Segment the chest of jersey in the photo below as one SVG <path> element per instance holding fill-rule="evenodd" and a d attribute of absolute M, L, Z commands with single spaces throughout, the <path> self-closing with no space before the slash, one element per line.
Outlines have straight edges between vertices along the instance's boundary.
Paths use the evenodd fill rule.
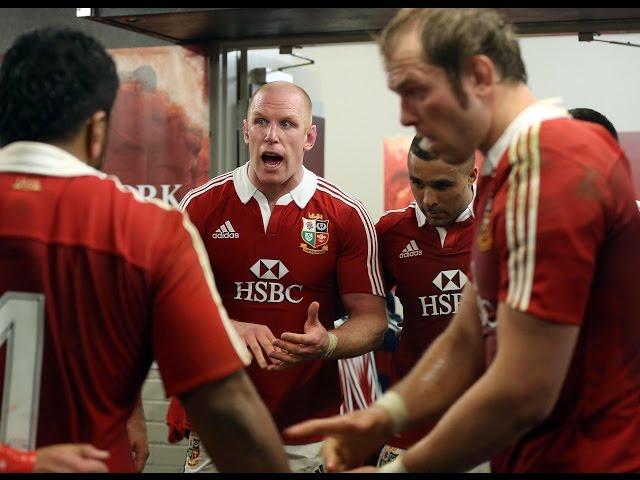
<path fill-rule="evenodd" d="M 400 228 L 386 233 L 382 248 L 382 261 L 389 280 L 396 286 L 396 293 L 402 304 L 406 327 L 411 323 L 448 317 L 455 313 L 462 296 L 462 289 L 468 280 L 470 249 L 472 234 L 472 224 L 465 221 L 464 226 L 460 225 L 450 229 L 443 245 L 436 230 L 429 226 L 409 228 Z"/>
<path fill-rule="evenodd" d="M 329 292 L 335 290 L 335 274 L 337 254 L 340 247 L 339 232 L 334 218 L 312 199 L 303 210 L 292 202 L 287 205 L 277 205 L 273 208 L 265 231 L 262 214 L 258 203 L 253 199 L 239 208 L 235 203 L 230 202 L 209 216 L 200 228 L 215 276 L 216 282 L 224 301 L 250 302 L 264 304 L 309 304 L 304 299 L 315 292 Z"/>

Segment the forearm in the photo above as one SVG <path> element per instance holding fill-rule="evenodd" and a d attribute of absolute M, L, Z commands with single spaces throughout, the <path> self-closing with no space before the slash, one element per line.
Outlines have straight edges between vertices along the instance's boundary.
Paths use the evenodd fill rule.
<path fill-rule="evenodd" d="M 435 421 L 482 375 L 485 369 L 484 342 L 475 302 L 475 288 L 469 282 L 464 290 L 463 297 L 456 315 L 448 327 L 429 347 L 409 373 L 391 389 L 401 395 L 409 412 L 409 425 L 418 425 Z"/>
<path fill-rule="evenodd" d="M 447 412 L 429 434 L 406 452 L 401 461 L 409 472 L 444 472 L 465 471 L 487 460 L 513 443 L 541 419 L 537 416 L 527 412 L 526 400 L 510 391 L 506 380 L 488 372 L 485 376 L 473 385 Z"/>
<path fill-rule="evenodd" d="M 240 371 L 223 380 L 209 384 L 181 397 L 188 414 L 200 436 L 208 453 L 219 470 L 223 472 L 277 472 L 290 471 L 279 434 L 269 413 L 244 371 Z"/>
<path fill-rule="evenodd" d="M 430 434 L 415 446 L 402 463 L 411 471 L 440 471 L 465 470 L 491 457 L 513 443 L 525 433 L 548 417 L 556 404 L 572 358 L 579 330 L 577 326 L 556 324 L 549 322 L 500 304 L 498 308 L 497 333 L 499 348 L 496 356 L 487 372 L 450 408 Z"/>
<path fill-rule="evenodd" d="M 363 313 L 352 316 L 338 328 L 328 332 L 335 334 L 338 340 L 336 348 L 330 358 L 351 358 L 374 350 L 381 345 L 388 324 L 384 310 L 380 309 L 379 311 L 368 313 Z"/>
<path fill-rule="evenodd" d="M 146 424 L 144 414 L 141 395 L 139 394 L 136 404 L 127 422 L 127 431 L 132 452 L 137 470 L 142 471 L 149 456 L 149 450 Z"/>
<path fill-rule="evenodd" d="M 457 338 L 449 332 L 445 332 L 434 342 L 408 374 L 391 389 L 400 394 L 405 402 L 409 413 L 409 425 L 417 425 L 435 421 L 482 375 L 484 368 L 483 347 L 481 337 L 476 341 L 465 341 Z"/>
<path fill-rule="evenodd" d="M 140 422 L 144 425 L 145 420 L 142 400 L 141 393 L 138 396 L 136 403 L 128 420 L 128 423 Z"/>

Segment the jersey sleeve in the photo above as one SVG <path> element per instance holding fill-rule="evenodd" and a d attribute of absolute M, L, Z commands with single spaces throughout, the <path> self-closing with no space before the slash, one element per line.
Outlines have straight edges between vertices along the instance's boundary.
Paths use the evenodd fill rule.
<path fill-rule="evenodd" d="M 511 145 L 508 159 L 511 163 L 511 171 L 507 183 L 504 228 L 506 239 L 500 253 L 501 273 L 499 300 L 507 303 L 512 308 L 555 323 L 580 325 L 586 308 L 599 250 L 602 244 L 606 227 L 604 211 L 610 192 L 606 175 L 588 163 L 576 160 L 577 156 L 589 156 L 589 149 L 598 148 L 584 143 L 584 151 L 572 150 L 564 146 L 544 141 L 538 126 L 534 126 Z"/>
<path fill-rule="evenodd" d="M 383 287 L 385 292 L 388 292 L 396 286 L 396 280 L 392 272 L 390 261 L 391 255 L 386 251 L 389 247 L 388 242 L 389 241 L 388 234 L 390 226 L 390 222 L 387 220 L 388 216 L 384 216 L 379 219 L 375 226 L 379 249 L 379 262 L 381 266 L 383 281 Z"/>
<path fill-rule="evenodd" d="M 216 288 L 203 243 L 196 230 L 186 216 L 179 212 L 171 212 L 171 220 L 166 231 L 167 240 L 155 250 L 157 267 L 154 271 L 152 282 L 155 295 L 153 326 L 153 349 L 168 396 L 188 391 L 207 382 L 223 378 L 240 369 L 251 361 L 246 348 L 228 318 Z"/>
<path fill-rule="evenodd" d="M 193 189 L 185 195 L 179 205 L 178 209 L 186 214 L 190 221 L 196 228 L 202 238 L 204 233 L 202 230 L 203 221 L 201 212 L 200 207 L 201 202 L 199 200 L 198 196 L 192 196 Z"/>
<path fill-rule="evenodd" d="M 357 202 L 354 207 L 350 207 L 347 215 L 339 219 L 340 223 L 339 228 L 341 235 L 341 244 L 337 262 L 337 275 L 340 294 L 357 293 L 368 293 L 384 297 L 384 291 L 380 272 L 380 268 L 377 237 L 373 223 L 361 203 Z"/>

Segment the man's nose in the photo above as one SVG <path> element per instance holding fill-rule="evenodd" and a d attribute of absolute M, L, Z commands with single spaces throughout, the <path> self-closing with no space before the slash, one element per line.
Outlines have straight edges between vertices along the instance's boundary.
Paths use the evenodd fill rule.
<path fill-rule="evenodd" d="M 438 198 L 437 193 L 433 190 L 429 188 L 425 188 L 424 190 L 423 197 L 423 205 L 427 210 L 437 205 L 438 203 Z"/>
<path fill-rule="evenodd" d="M 265 141 L 269 143 L 274 143 L 278 141 L 278 129 L 277 124 L 273 123 L 271 123 L 268 129 L 265 137 Z"/>
<path fill-rule="evenodd" d="M 417 122 L 417 117 L 414 113 L 414 109 L 408 104 L 408 102 L 403 99 L 401 102 L 401 109 L 400 120 L 402 125 L 407 126 L 415 126 Z"/>

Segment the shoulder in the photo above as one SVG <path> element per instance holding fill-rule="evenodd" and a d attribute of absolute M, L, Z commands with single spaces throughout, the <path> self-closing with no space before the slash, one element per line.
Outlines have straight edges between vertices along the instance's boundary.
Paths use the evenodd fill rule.
<path fill-rule="evenodd" d="M 348 194 L 343 190 L 341 188 L 321 177 L 317 177 L 316 196 L 324 202 L 334 205 L 336 208 L 348 210 L 357 210 L 366 212 L 366 210 L 361 202 L 354 197 Z"/>
<path fill-rule="evenodd" d="M 506 153 L 506 165 L 510 171 L 508 183 L 519 192 L 529 192 L 555 203 L 561 198 L 565 201 L 573 197 L 578 201 L 586 199 L 599 201 L 611 194 L 609 183 L 612 172 L 618 167 L 628 168 L 628 163 L 622 151 L 611 135 L 598 125 L 565 118 L 542 121 L 533 125 L 514 138 Z"/>
<path fill-rule="evenodd" d="M 412 221 L 417 224 L 415 213 L 416 204 L 413 202 L 407 206 L 401 209 L 397 209 L 386 211 L 380 218 L 376 224 L 376 228 L 378 235 L 382 235 L 397 228 L 406 223 Z"/>
<path fill-rule="evenodd" d="M 184 210 L 190 205 L 210 200 L 213 197 L 224 194 L 229 187 L 233 187 L 233 171 L 231 171 L 213 178 L 207 182 L 187 192 L 181 201 L 178 207 L 180 210 Z"/>
<path fill-rule="evenodd" d="M 144 198 L 134 189 L 123 185 L 117 177 L 109 176 L 102 181 L 103 187 L 113 192 L 114 205 L 114 214 L 122 216 L 122 219 L 128 223 L 139 225 L 143 222 L 161 221 L 162 220 L 169 222 L 182 222 L 183 213 L 167 203 L 157 199 L 151 198 L 152 199 Z"/>
<path fill-rule="evenodd" d="M 583 169 L 585 165 L 589 165 L 593 168 L 607 170 L 624 154 L 619 145 L 611 135 L 602 127 L 591 122 L 580 121 L 569 118 L 561 118 L 544 121 L 533 125 L 526 131 L 522 133 L 512 145 L 513 154 L 518 156 L 521 161 L 525 159 L 534 162 L 537 156 L 541 161 L 541 169 L 558 167 Z"/>
<path fill-rule="evenodd" d="M 83 199 L 83 211 L 87 212 L 88 219 L 82 230 L 87 245 L 98 250 L 111 252 L 146 270 L 155 270 L 160 252 L 173 251 L 187 239 L 189 223 L 184 213 L 166 203 L 156 199 L 145 199 L 134 189 L 124 186 L 118 178 L 109 176 L 102 179 L 92 179 L 78 178 L 77 181 L 83 188 L 92 187 L 92 195 L 75 196 L 75 201 L 79 198 Z M 72 201 L 74 197 L 69 197 L 67 201 Z"/>
<path fill-rule="evenodd" d="M 365 235 L 368 242 L 376 242 L 375 228 L 370 216 L 362 202 L 348 194 L 332 183 L 318 176 L 316 191 L 313 198 L 319 205 L 329 216 L 340 231 L 349 235 Z"/>
<path fill-rule="evenodd" d="M 537 124 L 540 134 L 541 143 L 580 144 L 603 143 L 612 145 L 616 143 L 614 138 L 603 127 L 592 122 L 582 121 L 571 118 L 562 117 L 543 121 Z M 535 123 L 531 128 L 536 127 Z"/>

